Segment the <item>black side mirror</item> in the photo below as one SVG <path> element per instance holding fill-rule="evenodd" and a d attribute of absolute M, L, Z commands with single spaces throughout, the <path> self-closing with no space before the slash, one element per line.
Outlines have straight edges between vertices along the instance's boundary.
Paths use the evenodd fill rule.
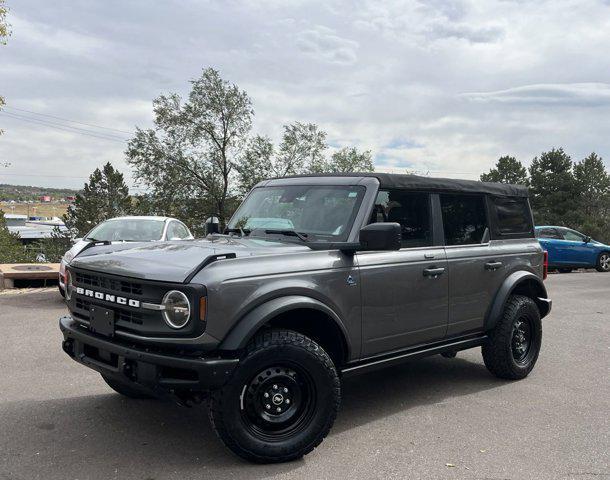
<path fill-rule="evenodd" d="M 217 217 L 210 217 L 206 219 L 205 224 L 205 231 L 206 235 L 209 234 L 219 233 L 219 221 Z"/>
<path fill-rule="evenodd" d="M 584 243 L 588 243 L 593 239 L 589 236 L 585 236 L 584 241 Z"/>
<path fill-rule="evenodd" d="M 359 233 L 360 246 L 359 250 L 399 250 L 401 247 L 401 227 L 399 223 L 383 222 L 370 224 L 362 228 Z"/>

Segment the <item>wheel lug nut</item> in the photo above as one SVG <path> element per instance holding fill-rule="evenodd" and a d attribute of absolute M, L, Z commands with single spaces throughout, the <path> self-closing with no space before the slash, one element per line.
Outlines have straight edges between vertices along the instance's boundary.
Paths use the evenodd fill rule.
<path fill-rule="evenodd" d="M 288 393 L 288 389 L 285 387 L 284 386 L 283 391 L 284 393 Z"/>
<path fill-rule="evenodd" d="M 265 407 L 266 409 L 270 409 L 272 407 L 268 404 L 266 404 Z"/>
<path fill-rule="evenodd" d="M 264 398 L 268 398 L 269 396 L 269 395 L 266 391 L 264 394 Z"/>
<path fill-rule="evenodd" d="M 281 408 L 279 407 L 276 409 L 278 413 L 281 412 Z"/>
<path fill-rule="evenodd" d="M 272 388 L 275 390 L 279 389 L 278 388 L 278 386 L 274 384 Z"/>
<path fill-rule="evenodd" d="M 285 402 L 287 405 L 290 404 L 290 399 L 286 399 Z"/>

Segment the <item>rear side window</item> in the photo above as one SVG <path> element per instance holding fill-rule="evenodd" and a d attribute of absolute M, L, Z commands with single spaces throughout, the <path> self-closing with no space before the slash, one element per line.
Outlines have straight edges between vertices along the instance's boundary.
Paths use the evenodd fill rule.
<path fill-rule="evenodd" d="M 491 197 L 492 210 L 495 216 L 495 230 L 498 235 L 502 236 L 504 235 L 530 237 L 532 230 L 532 225 L 529 207 L 526 199 L 521 198 Z"/>
<path fill-rule="evenodd" d="M 401 224 L 402 240 L 401 244 L 402 248 L 411 248 L 431 245 L 432 241 L 430 217 L 430 208 L 429 195 L 424 193 L 415 193 L 398 190 L 382 190 L 378 194 L 370 223 L 381 222 L 395 222 Z"/>
<path fill-rule="evenodd" d="M 446 245 L 457 245 L 480 244 L 488 227 L 484 197 L 479 195 L 444 194 L 446 195 L 440 195 L 441 207 L 442 211 L 445 240 Z"/>

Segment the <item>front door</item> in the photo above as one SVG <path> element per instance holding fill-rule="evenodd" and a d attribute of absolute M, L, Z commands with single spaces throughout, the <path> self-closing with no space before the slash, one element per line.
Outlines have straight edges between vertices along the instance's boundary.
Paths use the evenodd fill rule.
<path fill-rule="evenodd" d="M 362 297 L 363 339 L 362 353 L 364 357 L 400 349 L 444 338 L 447 326 L 448 290 L 447 260 L 443 245 L 434 245 L 431 217 L 431 198 L 429 194 L 406 192 L 399 190 L 379 191 L 372 221 L 399 222 L 402 229 L 402 247 L 399 251 L 385 252 L 358 252 L 357 257 L 360 275 Z"/>

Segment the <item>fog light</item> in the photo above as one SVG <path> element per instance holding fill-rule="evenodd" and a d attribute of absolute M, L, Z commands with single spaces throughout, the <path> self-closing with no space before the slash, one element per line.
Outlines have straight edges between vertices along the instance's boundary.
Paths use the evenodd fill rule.
<path fill-rule="evenodd" d="M 173 290 L 165 294 L 162 303 L 164 308 L 163 313 L 164 320 L 171 328 L 178 329 L 183 328 L 188 322 L 190 318 L 191 309 L 189 301 L 185 294 L 179 291 Z"/>

